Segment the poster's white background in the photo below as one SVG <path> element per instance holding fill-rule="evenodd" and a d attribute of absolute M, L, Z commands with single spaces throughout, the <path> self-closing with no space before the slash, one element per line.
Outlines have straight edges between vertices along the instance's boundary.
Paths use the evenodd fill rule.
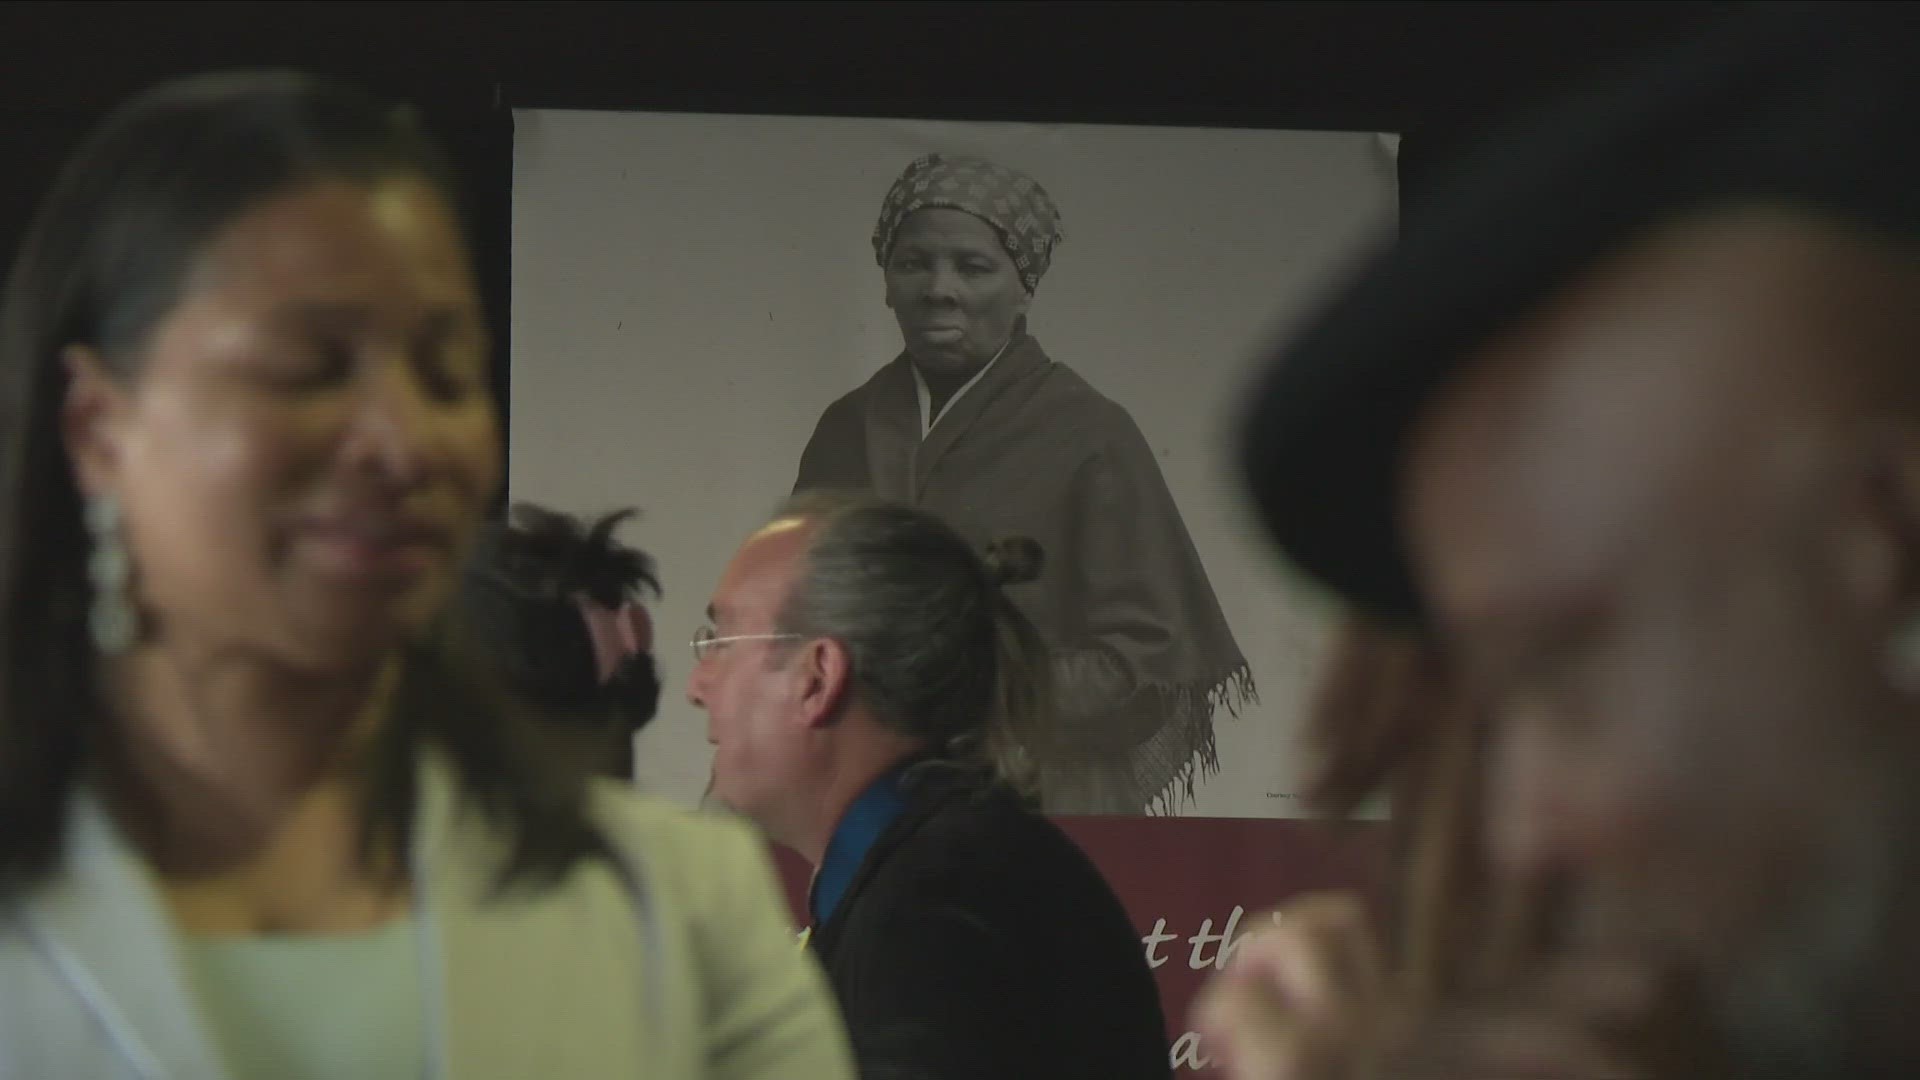
<path fill-rule="evenodd" d="M 1394 203 L 1393 140 L 1375 134 L 524 110 L 515 112 L 510 494 L 582 515 L 635 505 L 643 514 L 622 535 L 658 558 L 667 594 L 655 610 L 665 691 L 660 715 L 639 740 L 639 781 L 650 790 L 690 803 L 703 791 L 710 759 L 703 715 L 684 701 L 690 638 L 728 556 L 790 490 L 801 451 L 822 409 L 896 355 L 901 347 L 869 241 L 884 192 L 910 159 L 932 150 L 980 154 L 1034 175 L 1060 205 L 1067 237 L 1033 300 L 1029 328 L 1047 351 L 1129 410 L 1154 449 L 1260 689 L 1260 705 L 1218 723 L 1222 771 L 1202 781 L 1183 814 L 1286 817 L 1294 812 L 1295 717 L 1321 641 L 1322 620 L 1258 538 L 1231 467 L 1231 429 L 1260 356 L 1377 231 L 1389 227 Z"/>

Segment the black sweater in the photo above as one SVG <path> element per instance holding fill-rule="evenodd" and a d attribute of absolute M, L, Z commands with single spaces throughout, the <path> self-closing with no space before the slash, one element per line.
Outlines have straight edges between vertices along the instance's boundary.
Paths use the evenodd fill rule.
<path fill-rule="evenodd" d="M 1035 1080 L 1168 1080 L 1170 1069 L 1165 1019 L 1137 932 L 1106 882 L 1078 847 L 1051 822 L 1004 789 L 941 778 L 909 783 L 907 808 L 879 836 L 829 919 L 809 939 L 839 998 L 863 1080 L 972 1080 L 1031 1077 Z"/>

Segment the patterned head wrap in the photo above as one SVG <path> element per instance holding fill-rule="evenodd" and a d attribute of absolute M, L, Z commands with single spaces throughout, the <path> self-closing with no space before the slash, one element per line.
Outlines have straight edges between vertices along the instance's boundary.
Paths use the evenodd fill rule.
<path fill-rule="evenodd" d="M 887 265 L 897 230 L 911 213 L 926 208 L 952 208 L 972 214 L 994 227 L 1031 295 L 1050 264 L 1054 248 L 1064 238 L 1058 209 L 1049 194 L 1031 177 L 984 159 L 936 154 L 922 156 L 909 165 L 887 193 L 872 241 L 881 268 Z"/>

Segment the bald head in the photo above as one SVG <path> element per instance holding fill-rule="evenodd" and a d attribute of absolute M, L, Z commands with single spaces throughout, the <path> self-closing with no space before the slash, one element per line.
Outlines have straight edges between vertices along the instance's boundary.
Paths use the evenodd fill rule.
<path fill-rule="evenodd" d="M 728 565 L 713 598 L 709 613 L 716 625 L 731 624 L 744 620 L 771 628 L 799 575 L 810 531 L 807 521 L 783 517 L 752 533 Z"/>

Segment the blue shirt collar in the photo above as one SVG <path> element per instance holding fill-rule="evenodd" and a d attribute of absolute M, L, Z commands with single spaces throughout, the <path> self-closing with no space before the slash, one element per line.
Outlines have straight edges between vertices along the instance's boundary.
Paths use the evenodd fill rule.
<path fill-rule="evenodd" d="M 907 806 L 901 783 L 906 768 L 896 767 L 876 778 L 849 806 L 830 838 L 811 888 L 809 903 L 813 926 L 822 925 L 830 919 L 875 843 Z"/>

